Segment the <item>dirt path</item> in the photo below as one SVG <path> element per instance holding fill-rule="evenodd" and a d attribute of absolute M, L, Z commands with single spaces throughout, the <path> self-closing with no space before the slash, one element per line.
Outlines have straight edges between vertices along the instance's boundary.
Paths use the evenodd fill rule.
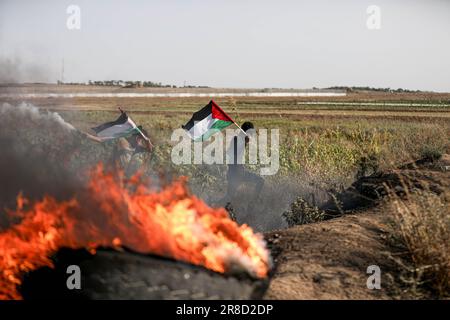
<path fill-rule="evenodd" d="M 390 299 L 391 281 L 386 272 L 393 270 L 393 265 L 389 264 L 386 255 L 388 248 L 384 245 L 382 237 L 387 233 L 382 214 L 373 212 L 361 214 L 350 215 L 319 223 L 300 226 L 289 229 L 271 233 L 267 237 L 270 245 L 275 253 L 279 253 L 276 258 L 277 268 L 265 295 L 265 299 Z M 365 273 L 369 265 L 378 265 L 381 269 L 381 290 L 368 290 L 366 283 L 369 274 Z"/>

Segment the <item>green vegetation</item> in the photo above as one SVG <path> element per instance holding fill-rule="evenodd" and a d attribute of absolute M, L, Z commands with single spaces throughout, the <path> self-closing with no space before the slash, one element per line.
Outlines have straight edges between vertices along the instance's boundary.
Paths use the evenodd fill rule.
<path fill-rule="evenodd" d="M 285 218 L 288 224 L 291 228 L 292 226 L 305 224 L 322 221 L 325 217 L 325 212 L 316 207 L 309 204 L 302 198 L 298 197 L 291 205 L 289 210 L 283 213 L 283 218 Z"/>
<path fill-rule="evenodd" d="M 327 88 L 328 89 L 338 90 L 359 91 L 372 91 L 376 92 L 403 93 L 419 93 L 422 91 L 418 90 L 411 90 L 400 88 L 395 89 L 387 88 L 379 88 L 367 87 L 369 86 L 364 87 L 358 86 L 359 87 L 352 86 L 354 87 L 340 86 L 336 86 Z"/>
<path fill-rule="evenodd" d="M 353 181 L 356 175 L 369 174 L 379 170 L 389 170 L 411 160 L 429 156 L 434 157 L 450 151 L 450 118 L 446 118 L 450 112 L 441 112 L 442 117 L 409 118 L 402 114 L 387 117 L 373 118 L 369 116 L 356 114 L 335 114 L 334 110 L 328 115 L 315 117 L 310 115 L 302 116 L 301 112 L 290 117 L 267 115 L 261 113 L 271 101 L 265 101 L 262 107 L 259 100 L 250 108 L 250 102 L 241 103 L 226 100 L 218 102 L 238 121 L 252 120 L 258 128 L 276 128 L 280 130 L 280 168 L 279 175 L 296 176 L 329 189 L 341 189 Z M 153 166 L 169 167 L 178 172 L 189 175 L 198 175 L 199 166 L 172 166 L 170 159 L 171 146 L 170 137 L 173 129 L 178 128 L 188 120 L 194 110 L 198 109 L 206 101 L 170 99 L 145 105 L 140 99 L 134 101 L 126 109 L 136 122 L 146 127 L 156 145 Z M 100 109 L 95 105 L 98 110 L 86 111 L 62 111 L 63 117 L 82 130 L 87 130 L 96 124 L 110 120 L 116 115 L 117 111 Z M 293 110 L 286 107 L 275 111 L 280 113 Z M 275 107 L 280 102 L 274 101 Z M 213 178 L 207 180 L 214 182 Z"/>

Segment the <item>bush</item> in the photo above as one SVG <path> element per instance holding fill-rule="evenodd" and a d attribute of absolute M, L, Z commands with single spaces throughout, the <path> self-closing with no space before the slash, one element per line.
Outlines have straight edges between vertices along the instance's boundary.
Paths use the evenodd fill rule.
<path fill-rule="evenodd" d="M 428 145 L 422 148 L 421 154 L 422 158 L 430 161 L 434 161 L 439 160 L 442 156 L 444 151 L 443 148 L 436 146 L 430 145 Z"/>
<path fill-rule="evenodd" d="M 290 227 L 297 225 L 307 224 L 324 220 L 325 214 L 324 212 L 315 206 L 309 205 L 303 198 L 299 197 L 291 204 L 290 209 L 282 214 L 282 215 Z"/>
<path fill-rule="evenodd" d="M 394 228 L 393 232 L 396 239 L 406 248 L 411 266 L 401 263 L 409 275 L 409 282 L 413 289 L 417 289 L 416 294 L 426 289 L 441 298 L 450 297 L 450 287 L 450 192 L 438 195 L 428 190 L 407 191 L 405 197 L 401 198 L 391 191 L 391 193 Z"/>

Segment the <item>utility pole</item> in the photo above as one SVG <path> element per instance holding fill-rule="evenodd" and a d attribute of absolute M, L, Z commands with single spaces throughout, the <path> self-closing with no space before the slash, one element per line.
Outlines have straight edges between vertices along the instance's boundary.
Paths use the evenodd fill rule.
<path fill-rule="evenodd" d="M 61 84 L 64 84 L 64 57 L 62 60 L 62 64 L 61 77 Z"/>

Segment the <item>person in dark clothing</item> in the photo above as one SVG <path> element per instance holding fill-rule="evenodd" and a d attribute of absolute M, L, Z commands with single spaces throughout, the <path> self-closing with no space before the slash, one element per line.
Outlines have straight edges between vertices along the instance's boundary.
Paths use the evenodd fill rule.
<path fill-rule="evenodd" d="M 254 192 L 253 201 L 257 200 L 264 184 L 264 179 L 258 175 L 247 170 L 244 166 L 245 146 L 248 145 L 250 139 L 252 139 L 252 135 L 254 128 L 253 122 L 246 122 L 241 126 L 244 132 L 240 132 L 239 135 L 233 138 L 228 149 L 228 157 L 232 162 L 228 164 L 227 179 L 228 184 L 227 187 L 227 193 L 224 199 L 226 202 L 230 202 L 235 197 L 238 190 L 241 185 L 252 185 Z"/>

